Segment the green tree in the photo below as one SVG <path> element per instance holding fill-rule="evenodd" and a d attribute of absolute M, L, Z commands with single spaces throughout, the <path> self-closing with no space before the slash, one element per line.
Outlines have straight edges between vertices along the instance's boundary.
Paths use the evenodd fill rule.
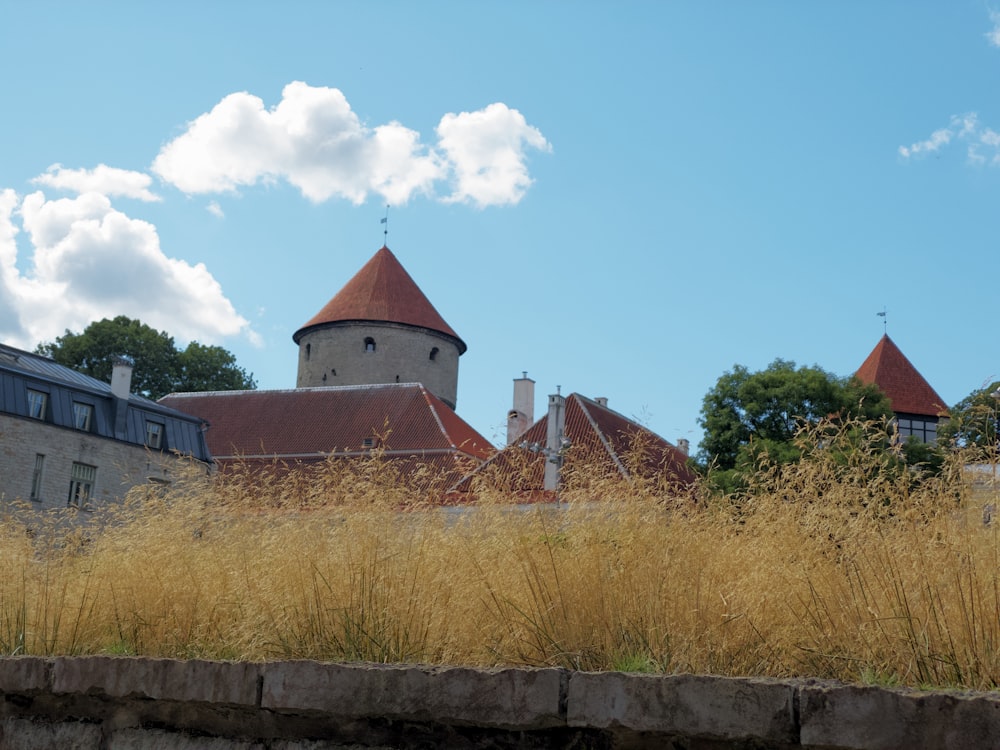
<path fill-rule="evenodd" d="M 238 366 L 234 355 L 223 347 L 203 345 L 194 341 L 189 343 L 185 350 L 178 354 L 179 371 L 174 390 L 193 392 L 201 391 L 254 389 L 256 384 L 252 377 L 242 368 Z"/>
<path fill-rule="evenodd" d="M 110 380 L 115 357 L 126 356 L 133 361 L 132 391 L 152 399 L 157 399 L 173 391 L 254 389 L 256 385 L 251 375 L 237 365 L 234 356 L 222 347 L 202 345 L 193 341 L 183 352 L 177 349 L 171 335 L 124 316 L 92 322 L 81 334 L 67 331 L 53 341 L 40 344 L 35 351 L 59 363 L 106 382 Z"/>
<path fill-rule="evenodd" d="M 764 370 L 753 372 L 738 364 L 720 377 L 715 386 L 704 398 L 699 422 L 705 431 L 698 460 L 716 473 L 722 489 L 730 489 L 738 485 L 738 472 L 754 467 L 762 455 L 779 464 L 797 461 L 803 453 L 794 438 L 802 426 L 830 417 L 841 418 L 885 419 L 891 412 L 889 400 L 877 386 L 862 383 L 855 378 L 840 378 L 817 367 L 796 367 L 794 362 L 777 359 Z"/>
<path fill-rule="evenodd" d="M 973 391 L 949 410 L 950 417 L 938 426 L 938 439 L 940 444 L 962 448 L 974 448 L 984 452 L 996 450 L 998 438 L 998 419 L 1000 419 L 1000 380 Z"/>

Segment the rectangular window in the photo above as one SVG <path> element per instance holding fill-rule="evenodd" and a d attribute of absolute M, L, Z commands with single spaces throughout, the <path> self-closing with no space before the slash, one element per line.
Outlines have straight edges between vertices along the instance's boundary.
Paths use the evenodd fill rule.
<path fill-rule="evenodd" d="M 91 502 L 96 476 L 97 467 L 75 462 L 72 465 L 71 482 L 67 506 L 88 510 L 92 508 Z"/>
<path fill-rule="evenodd" d="M 42 454 L 36 454 L 36 457 L 33 471 L 30 498 L 31 501 L 38 502 L 41 500 L 41 495 L 42 475 L 45 456 Z"/>
<path fill-rule="evenodd" d="M 163 434 L 164 428 L 163 424 L 147 421 L 146 424 L 146 446 L 152 449 L 160 450 L 163 446 Z"/>
<path fill-rule="evenodd" d="M 32 418 L 44 420 L 47 412 L 47 394 L 36 390 L 28 389 L 27 393 L 28 399 L 28 416 Z"/>
<path fill-rule="evenodd" d="M 900 440 L 904 441 L 911 436 L 923 442 L 930 444 L 935 444 L 937 439 L 937 423 L 932 420 L 925 420 L 917 418 L 902 418 L 897 420 L 897 427 Z"/>
<path fill-rule="evenodd" d="M 73 402 L 73 413 L 74 427 L 79 430 L 90 431 L 93 413 L 93 409 L 92 405 Z"/>

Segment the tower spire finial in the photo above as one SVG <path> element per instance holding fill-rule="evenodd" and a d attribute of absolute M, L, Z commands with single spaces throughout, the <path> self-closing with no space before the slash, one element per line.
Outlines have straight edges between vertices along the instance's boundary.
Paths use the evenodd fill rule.
<path fill-rule="evenodd" d="M 387 203 L 386 208 L 386 215 L 380 221 L 381 224 L 384 225 L 384 246 L 388 247 L 387 246 L 388 224 L 388 218 L 389 206 Z"/>
<path fill-rule="evenodd" d="M 883 319 L 884 334 L 887 334 L 887 309 L 883 305 L 883 310 L 876 315 Z"/>

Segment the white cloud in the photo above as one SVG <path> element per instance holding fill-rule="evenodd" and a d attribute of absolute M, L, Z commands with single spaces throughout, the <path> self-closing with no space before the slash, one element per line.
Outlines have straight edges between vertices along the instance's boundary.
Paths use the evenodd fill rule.
<path fill-rule="evenodd" d="M 928 139 L 914 143 L 909 146 L 899 146 L 899 153 L 902 157 L 907 158 L 923 153 L 931 153 L 939 150 L 950 142 L 953 135 L 950 129 L 945 128 L 934 131 Z"/>
<path fill-rule="evenodd" d="M 519 112 L 497 103 L 477 112 L 445 115 L 438 127 L 439 147 L 422 146 L 419 133 L 395 121 L 372 128 L 361 123 L 340 90 L 292 82 L 284 88 L 280 103 L 268 110 L 261 99 L 246 92 L 227 95 L 213 109 L 190 122 L 185 132 L 162 147 L 151 168 L 157 175 L 186 193 L 210 193 L 230 191 L 256 184 L 285 179 L 315 203 L 338 197 L 360 205 L 373 192 L 391 204 L 403 204 L 416 194 L 434 195 L 436 184 L 449 180 L 455 184 L 450 194 L 441 200 L 473 202 L 480 205 L 517 203 L 531 182 L 524 159 L 528 148 L 549 149 L 548 143 L 538 130 L 528 125 Z"/>
<path fill-rule="evenodd" d="M 539 130 L 529 125 L 521 114 L 501 103 L 495 103 L 479 111 L 444 115 L 437 128 L 440 148 L 446 155 L 455 177 L 455 188 L 448 201 L 473 202 L 481 206 L 518 202 L 532 182 L 525 163 L 525 152 L 527 148 L 550 150 L 550 146 Z"/>
<path fill-rule="evenodd" d="M 148 202 L 160 202 L 161 198 L 149 190 L 152 180 L 150 174 L 110 167 L 101 163 L 94 170 L 78 169 L 64 169 L 61 164 L 54 164 L 43 174 L 33 179 L 33 183 L 58 189 L 72 191 L 80 194 L 94 192 L 109 196 L 122 196 Z"/>
<path fill-rule="evenodd" d="M 963 142 L 966 146 L 966 154 L 969 161 L 977 164 L 988 163 L 992 165 L 1000 165 L 1000 133 L 980 124 L 976 113 L 968 113 L 960 116 L 953 116 L 948 126 L 935 131 L 925 140 L 913 143 L 909 146 L 900 146 L 897 151 L 902 158 L 907 159 L 933 153 L 937 153 L 954 142 Z"/>
<path fill-rule="evenodd" d="M 11 189 L 0 194 L 0 337 L 11 344 L 29 349 L 68 330 L 80 331 L 92 321 L 123 314 L 138 319 L 183 341 L 198 340 L 210 344 L 229 336 L 245 335 L 253 342 L 259 341 L 246 319 L 238 314 L 204 264 L 190 264 L 163 254 L 154 225 L 130 217 L 112 207 L 109 197 L 92 192 L 73 198 L 50 200 L 39 190 L 19 200 Z M 17 215 L 32 247 L 30 273 L 21 273 L 17 266 Z"/>
<path fill-rule="evenodd" d="M 990 11 L 990 19 L 993 24 L 993 29 L 985 35 L 992 46 L 1000 47 L 1000 12 L 994 11 Z"/>
<path fill-rule="evenodd" d="M 225 215 L 223 210 L 220 205 L 217 201 L 210 201 L 206 208 L 207 211 L 213 215 L 219 218 L 224 218 Z"/>

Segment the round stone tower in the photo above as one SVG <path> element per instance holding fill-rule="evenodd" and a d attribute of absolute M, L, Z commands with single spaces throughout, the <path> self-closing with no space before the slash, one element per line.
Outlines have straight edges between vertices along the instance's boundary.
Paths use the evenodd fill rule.
<path fill-rule="evenodd" d="M 399 383 L 420 383 L 454 410 L 456 404 L 459 358 L 467 349 L 466 345 L 443 319 L 389 249 L 383 246 L 318 313 L 292 336 L 299 348 L 297 387 Z"/>

